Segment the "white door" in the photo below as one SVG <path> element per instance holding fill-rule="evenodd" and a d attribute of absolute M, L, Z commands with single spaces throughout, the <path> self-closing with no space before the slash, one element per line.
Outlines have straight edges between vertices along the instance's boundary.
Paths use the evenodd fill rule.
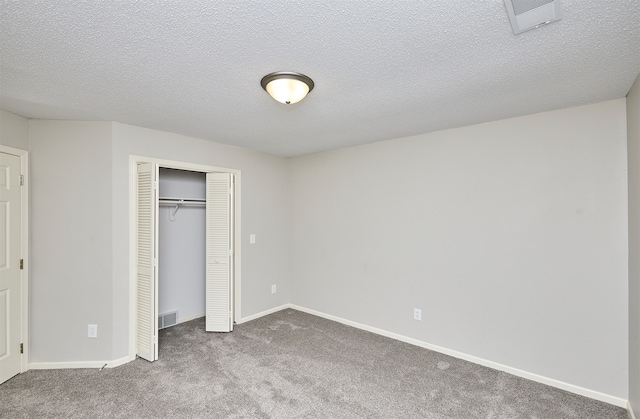
<path fill-rule="evenodd" d="M 21 303 L 22 299 L 21 294 L 20 250 L 21 246 L 21 218 L 20 157 L 3 153 L 0 153 L 0 384 L 19 373 L 21 368 Z"/>
<path fill-rule="evenodd" d="M 158 204 L 157 183 L 159 170 L 157 165 L 152 163 L 139 163 L 137 167 L 137 206 L 136 223 L 137 229 L 136 234 L 137 240 L 136 283 L 137 287 L 136 348 L 136 354 L 149 361 L 154 361 L 158 359 L 158 332 L 157 318 L 158 297 L 157 288 L 158 281 L 157 270 L 157 250 L 158 246 L 157 237 L 158 226 L 157 215 Z"/>
<path fill-rule="evenodd" d="M 206 313 L 206 331 L 217 332 L 229 332 L 233 330 L 232 296 L 233 270 L 233 187 L 233 175 L 228 173 L 207 173 L 206 178 Z"/>

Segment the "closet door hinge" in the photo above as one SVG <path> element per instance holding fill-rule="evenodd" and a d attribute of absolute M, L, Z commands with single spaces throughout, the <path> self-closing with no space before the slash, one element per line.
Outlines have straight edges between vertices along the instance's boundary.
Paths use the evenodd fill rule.
<path fill-rule="evenodd" d="M 24 184 L 24 175 L 20 175 L 19 182 L 20 186 L 23 186 Z"/>
<path fill-rule="evenodd" d="M 23 259 L 20 259 L 19 264 L 19 269 L 22 270 L 24 269 L 24 263 Z"/>
<path fill-rule="evenodd" d="M 24 347 L 23 343 L 20 343 L 20 354 L 23 354 L 24 352 Z"/>

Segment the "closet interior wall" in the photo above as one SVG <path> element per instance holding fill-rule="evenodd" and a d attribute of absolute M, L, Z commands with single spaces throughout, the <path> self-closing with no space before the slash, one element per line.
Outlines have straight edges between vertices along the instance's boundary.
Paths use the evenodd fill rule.
<path fill-rule="evenodd" d="M 176 205 L 163 203 L 163 199 L 169 198 L 187 200 L 204 200 L 206 196 L 206 173 L 160 168 L 159 175 L 159 194 L 160 200 L 158 250 L 159 254 L 158 287 L 158 313 L 160 318 L 167 313 L 178 311 L 177 323 L 188 321 L 205 315 L 205 299 L 206 239 L 205 235 L 206 217 L 206 205 L 181 205 L 176 209 Z"/>

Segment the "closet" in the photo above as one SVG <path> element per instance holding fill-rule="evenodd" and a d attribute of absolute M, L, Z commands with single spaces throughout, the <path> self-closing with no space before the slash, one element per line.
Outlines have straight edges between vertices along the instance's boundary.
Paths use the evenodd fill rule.
<path fill-rule="evenodd" d="M 236 235 L 239 216 L 236 212 L 236 178 L 241 173 L 225 169 L 170 161 L 166 166 L 153 161 L 132 159 L 132 169 L 136 172 L 132 213 L 135 218 L 135 229 L 131 237 L 133 241 L 135 273 L 132 277 L 135 287 L 135 355 L 150 361 L 158 360 L 158 329 L 200 317 L 205 315 L 205 330 L 209 332 L 232 332 L 235 313 L 234 301 L 236 274 L 239 258 Z"/>
<path fill-rule="evenodd" d="M 164 168 L 159 168 L 158 259 L 158 329 L 160 329 L 205 316 L 206 237 L 205 233 L 206 221 L 206 173 Z"/>

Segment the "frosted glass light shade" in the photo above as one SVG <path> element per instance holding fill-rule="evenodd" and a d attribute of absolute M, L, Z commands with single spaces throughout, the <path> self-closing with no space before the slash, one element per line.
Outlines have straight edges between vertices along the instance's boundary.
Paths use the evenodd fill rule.
<path fill-rule="evenodd" d="M 287 72 L 272 73 L 264 77 L 261 82 L 262 87 L 276 100 L 284 104 L 293 104 L 302 100 L 314 87 L 314 82 L 308 77 L 302 74 Z"/>
<path fill-rule="evenodd" d="M 277 79 L 268 83 L 266 87 L 267 92 L 276 100 L 282 103 L 289 104 L 297 103 L 305 97 L 309 91 L 309 86 L 300 81 L 292 79 Z"/>

